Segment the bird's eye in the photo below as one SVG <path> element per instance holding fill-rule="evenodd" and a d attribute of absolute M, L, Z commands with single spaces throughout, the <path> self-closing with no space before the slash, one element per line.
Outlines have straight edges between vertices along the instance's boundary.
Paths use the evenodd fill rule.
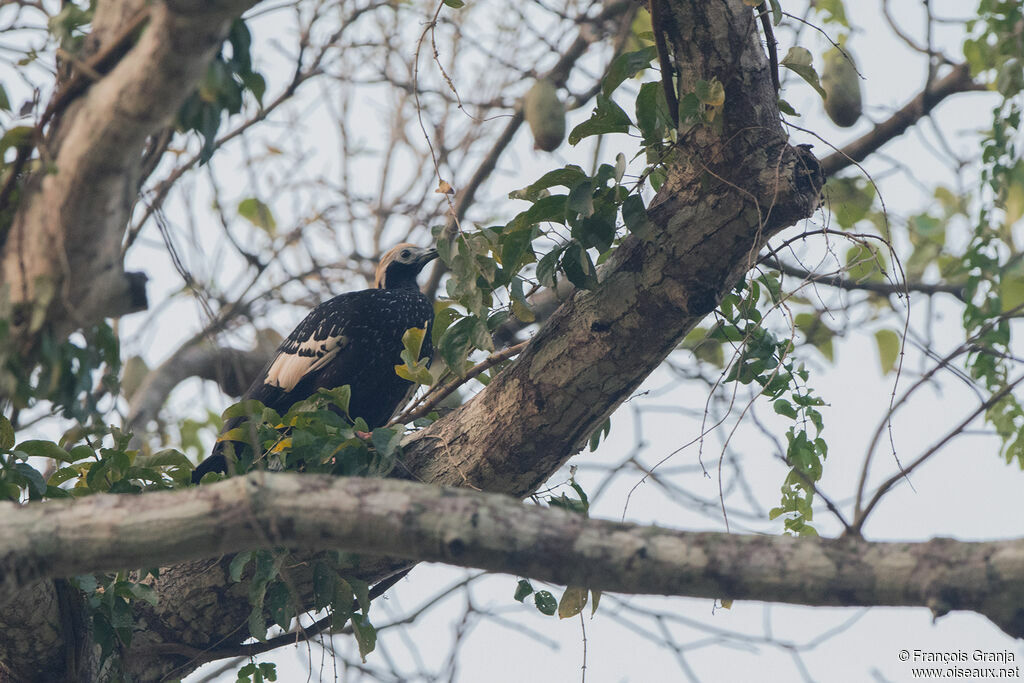
<path fill-rule="evenodd" d="M 403 259 L 407 259 L 410 257 L 411 253 L 408 249 L 401 251 L 400 257 Z"/>

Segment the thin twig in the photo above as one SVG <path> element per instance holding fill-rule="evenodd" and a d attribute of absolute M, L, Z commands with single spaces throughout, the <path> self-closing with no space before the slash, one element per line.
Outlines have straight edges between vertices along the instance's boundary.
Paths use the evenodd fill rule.
<path fill-rule="evenodd" d="M 393 419 L 389 424 L 404 424 L 426 416 L 445 398 L 458 388 L 490 368 L 504 361 L 521 352 L 530 341 L 527 340 L 493 353 L 484 360 L 466 372 L 462 377 L 458 377 L 428 393 L 421 405 L 415 406 Z"/>

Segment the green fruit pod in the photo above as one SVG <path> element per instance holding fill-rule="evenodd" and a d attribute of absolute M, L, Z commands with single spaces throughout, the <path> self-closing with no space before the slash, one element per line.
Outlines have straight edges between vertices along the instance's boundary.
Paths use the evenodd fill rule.
<path fill-rule="evenodd" d="M 849 53 L 845 54 L 837 48 L 833 48 L 824 55 L 824 68 L 821 79 L 821 85 L 826 94 L 825 110 L 831 120 L 839 127 L 852 127 L 862 115 L 862 99 L 860 85 L 860 77 Z"/>
<path fill-rule="evenodd" d="M 525 95 L 524 102 L 524 116 L 531 129 L 535 143 L 534 147 L 549 152 L 555 150 L 564 140 L 566 131 L 565 106 L 559 98 L 554 84 L 544 78 L 536 82 Z"/>

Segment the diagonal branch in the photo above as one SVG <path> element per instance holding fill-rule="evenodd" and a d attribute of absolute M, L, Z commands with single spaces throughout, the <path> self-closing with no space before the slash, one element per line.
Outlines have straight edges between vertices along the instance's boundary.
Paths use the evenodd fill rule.
<path fill-rule="evenodd" d="M 206 69 L 208 62 L 223 41 L 231 20 L 256 0 L 183 1 L 154 3 L 149 11 L 150 20 L 140 39 L 108 73 L 70 103 L 61 102 L 62 112 L 55 120 L 42 152 L 54 171 L 28 180 L 4 246 L 0 269 L 0 282 L 8 286 L 14 302 L 34 301 L 49 306 L 49 319 L 59 334 L 137 309 L 140 303 L 140 281 L 124 274 L 120 246 L 129 214 L 135 201 L 146 139 L 165 126 Z M 104 3 L 102 17 L 110 16 L 112 3 Z"/>

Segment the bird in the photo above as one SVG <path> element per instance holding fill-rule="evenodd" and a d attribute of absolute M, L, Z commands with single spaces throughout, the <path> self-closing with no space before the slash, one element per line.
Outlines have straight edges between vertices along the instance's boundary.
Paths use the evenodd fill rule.
<path fill-rule="evenodd" d="M 386 252 L 377 264 L 373 288 L 341 294 L 317 305 L 278 347 L 273 357 L 241 398 L 256 399 L 283 415 L 294 403 L 308 398 L 321 388 L 331 389 L 349 384 L 351 395 L 348 414 L 353 418 L 362 417 L 371 429 L 383 426 L 403 403 L 413 385 L 396 374 L 395 365 L 402 364 L 403 335 L 410 328 L 426 329 L 419 358 L 429 360 L 432 355 L 431 331 L 434 315 L 432 303 L 419 289 L 417 277 L 425 265 L 437 257 L 437 249 L 401 243 Z M 220 439 L 211 454 L 193 470 L 192 481 L 197 484 L 207 472 L 227 472 L 227 462 L 224 451 L 226 440 Z M 242 422 L 240 417 L 225 422 L 222 435 Z"/>

